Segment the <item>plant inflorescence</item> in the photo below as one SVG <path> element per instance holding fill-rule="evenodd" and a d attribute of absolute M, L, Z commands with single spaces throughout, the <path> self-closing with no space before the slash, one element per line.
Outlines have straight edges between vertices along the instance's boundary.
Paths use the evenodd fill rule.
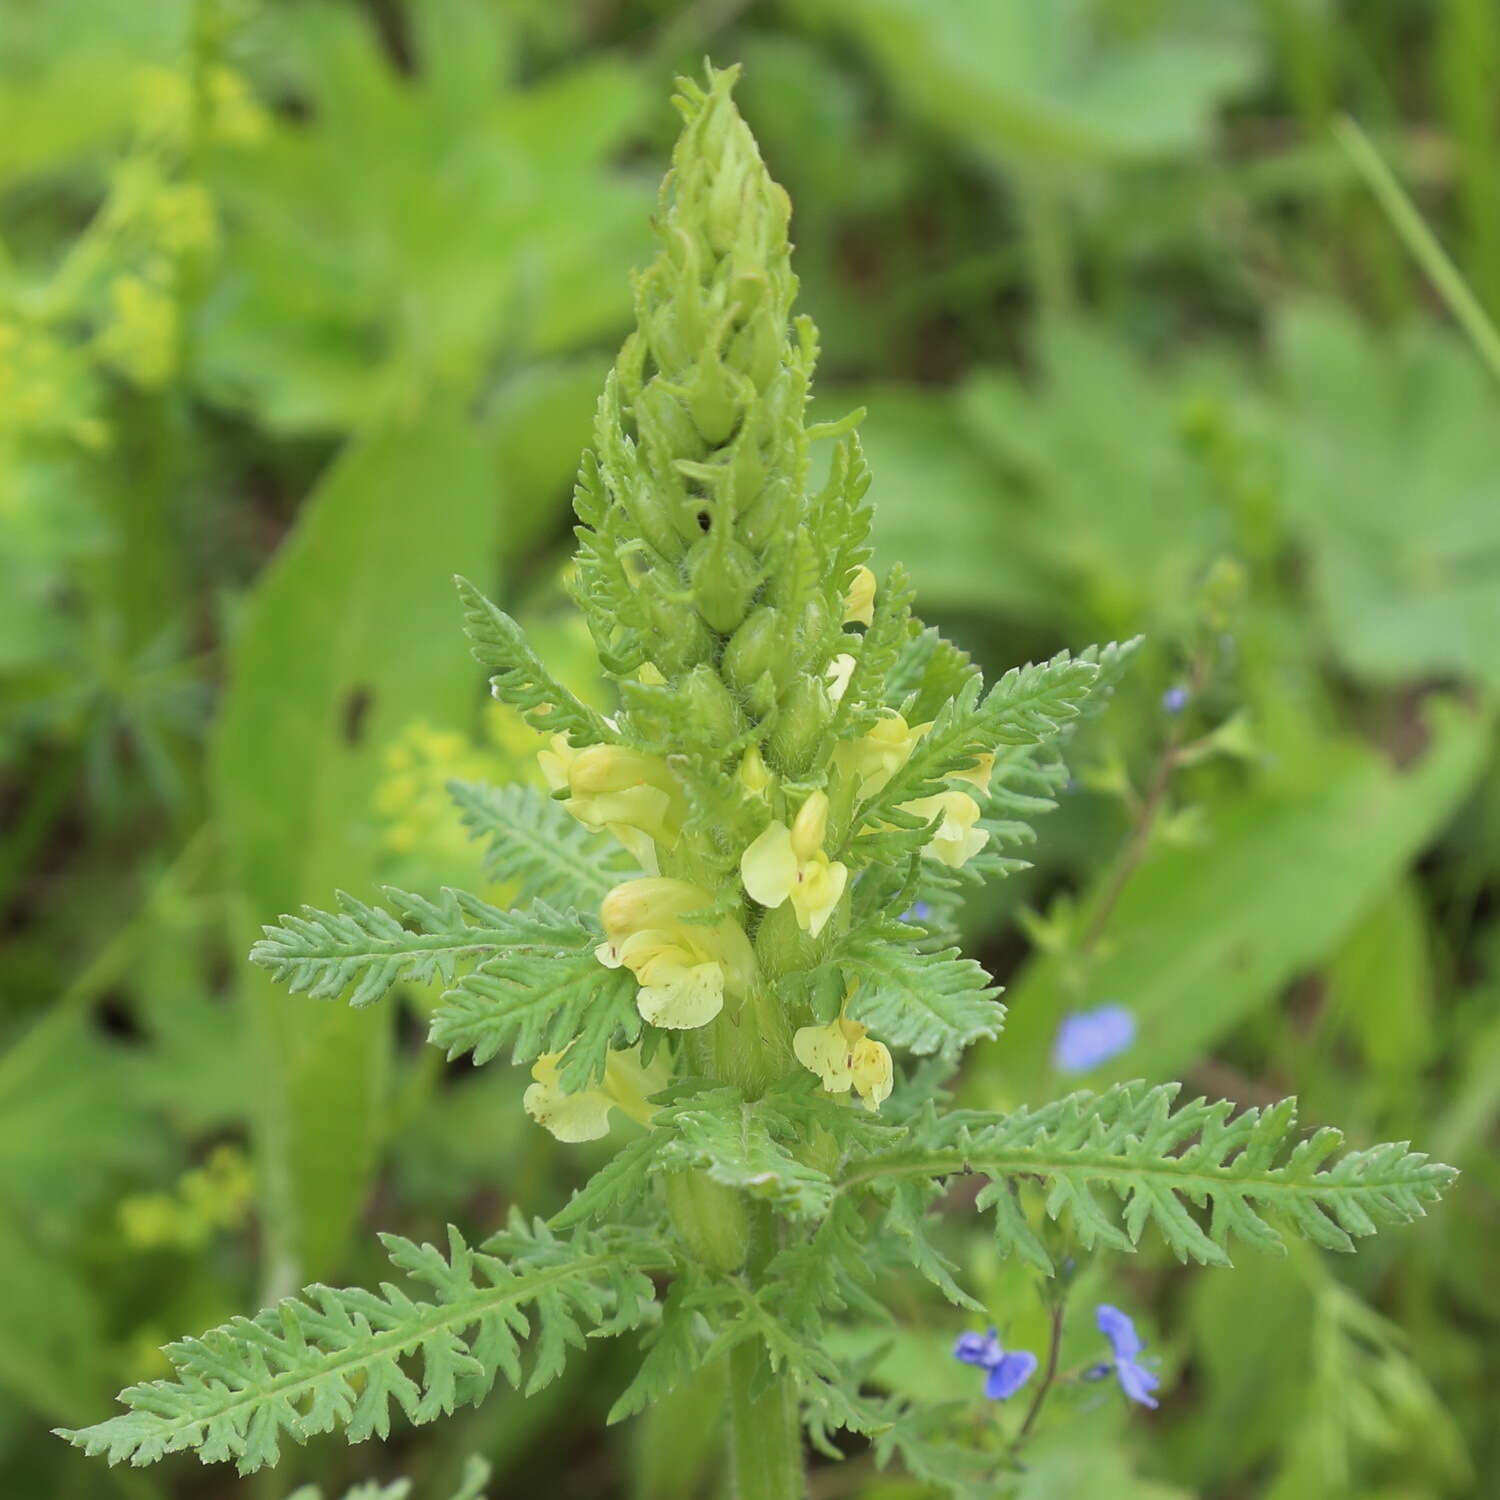
<path fill-rule="evenodd" d="M 354 1442 L 482 1400 L 499 1381 L 534 1392 L 590 1337 L 638 1336 L 643 1356 L 612 1417 L 634 1414 L 714 1361 L 728 1365 L 730 1468 L 741 1500 L 783 1500 L 803 1493 L 803 1435 L 834 1457 L 841 1431 L 865 1435 L 877 1457 L 960 1494 L 989 1494 L 1015 1466 L 1017 1441 L 963 1420 L 963 1408 L 895 1398 L 829 1336 L 846 1312 L 880 1320 L 886 1278 L 916 1272 L 960 1308 L 982 1312 L 934 1238 L 932 1211 L 953 1177 L 977 1173 L 999 1246 L 1053 1277 L 1060 1258 L 1097 1247 L 1129 1252 L 1151 1227 L 1180 1258 L 1225 1265 L 1231 1240 L 1277 1249 L 1288 1231 L 1332 1249 L 1420 1214 L 1451 1174 L 1398 1144 L 1339 1154 L 1336 1131 L 1297 1137 L 1292 1103 L 1246 1112 L 1134 1084 L 1002 1114 L 950 1108 L 941 1086 L 969 1045 L 998 1036 L 1005 1011 L 986 972 L 958 952 L 954 919 L 966 884 L 1009 874 L 1063 778 L 1061 751 L 1074 724 L 1102 706 L 1131 649 L 1113 646 L 1011 670 L 987 687 L 968 656 L 915 619 L 906 574 L 870 570 L 868 475 L 855 425 L 805 419 L 818 345 L 811 322 L 794 316 L 786 195 L 770 179 L 731 98 L 733 72 L 712 72 L 677 96 L 685 125 L 660 202 L 658 259 L 636 281 L 637 324 L 607 380 L 577 484 L 577 601 L 619 705 L 606 716 L 558 682 L 511 618 L 461 581 L 466 628 L 497 696 L 548 737 L 541 765 L 553 792 L 456 783 L 454 798 L 514 898 L 505 908 L 461 891 L 405 892 L 281 918 L 251 956 L 296 992 L 369 1006 L 398 984 L 443 982 L 430 1039 L 449 1054 L 529 1066 L 526 1111 L 564 1142 L 622 1133 L 618 1151 L 549 1223 L 523 1218 L 474 1245 L 454 1230 L 445 1249 L 385 1237 L 397 1280 L 372 1290 L 319 1287 L 167 1349 L 175 1374 L 125 1391 L 126 1412 L 69 1438 L 89 1452 L 142 1464 L 185 1449 L 249 1472 L 277 1462 L 283 1443 L 337 1430 Z M 1107 1306 L 1098 1313 L 1122 1387 L 1144 1401 L 1154 1385 L 1129 1318 Z M 1037 1364 L 974 1334 L 957 1351 L 1007 1397 L 1031 1379 Z"/>

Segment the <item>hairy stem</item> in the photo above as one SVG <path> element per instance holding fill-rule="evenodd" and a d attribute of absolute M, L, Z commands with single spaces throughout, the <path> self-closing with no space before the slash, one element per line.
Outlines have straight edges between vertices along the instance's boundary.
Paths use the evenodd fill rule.
<path fill-rule="evenodd" d="M 759 1343 L 748 1341 L 737 1346 L 729 1355 L 729 1441 L 730 1495 L 733 1500 L 804 1500 L 807 1492 L 802 1458 L 797 1393 L 790 1377 L 770 1372 L 765 1351 Z"/>

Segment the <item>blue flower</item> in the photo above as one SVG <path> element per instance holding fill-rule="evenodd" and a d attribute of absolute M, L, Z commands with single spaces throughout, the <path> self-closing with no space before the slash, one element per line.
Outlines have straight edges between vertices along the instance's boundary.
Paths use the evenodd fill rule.
<path fill-rule="evenodd" d="M 927 922 L 932 914 L 932 907 L 927 901 L 919 900 L 900 916 L 903 922 L 921 924 Z"/>
<path fill-rule="evenodd" d="M 1169 688 L 1162 696 L 1162 708 L 1168 715 L 1177 715 L 1187 705 L 1190 695 L 1188 689 L 1180 684 Z"/>
<path fill-rule="evenodd" d="M 1110 1003 L 1089 1011 L 1075 1012 L 1065 1017 L 1058 1030 L 1052 1052 L 1052 1064 L 1059 1072 L 1071 1074 L 1087 1072 L 1110 1060 L 1130 1047 L 1136 1036 L 1136 1023 L 1133 1013 L 1123 1005 Z"/>
<path fill-rule="evenodd" d="M 999 1344 L 995 1329 L 991 1327 L 986 1334 L 964 1333 L 956 1341 L 953 1352 L 955 1358 L 963 1363 L 980 1367 L 988 1372 L 983 1394 L 990 1400 L 1003 1401 L 1017 1393 L 1028 1381 L 1038 1366 L 1037 1356 L 1027 1351 L 1005 1352 Z"/>
<path fill-rule="evenodd" d="M 1159 1378 L 1136 1360 L 1146 1346 L 1137 1334 L 1129 1316 L 1113 1306 L 1105 1304 L 1098 1307 L 1096 1316 L 1098 1329 L 1108 1340 L 1112 1348 L 1114 1371 L 1126 1396 L 1134 1402 L 1155 1409 L 1160 1403 L 1150 1394 L 1159 1384 Z"/>

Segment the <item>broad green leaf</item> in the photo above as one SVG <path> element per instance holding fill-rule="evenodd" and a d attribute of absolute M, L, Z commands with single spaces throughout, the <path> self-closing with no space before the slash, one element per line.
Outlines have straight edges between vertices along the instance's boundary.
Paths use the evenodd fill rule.
<path fill-rule="evenodd" d="M 516 85 L 510 23 L 480 0 L 431 0 L 417 9 L 410 69 L 394 64 L 373 21 L 346 6 L 287 7 L 266 16 L 266 30 L 287 53 L 310 108 L 304 118 L 277 120 L 268 141 L 217 164 L 218 180 L 238 219 L 227 250 L 233 295 L 226 296 L 202 354 L 216 383 L 282 429 L 352 428 L 394 399 L 413 399 L 435 379 L 475 390 L 500 350 L 519 347 L 544 356 L 574 347 L 622 324 L 628 312 L 628 286 L 618 270 L 643 248 L 650 199 L 643 184 L 611 170 L 609 160 L 644 111 L 642 83 L 622 61 L 602 57 Z"/>
<path fill-rule="evenodd" d="M 479 685 L 462 639 L 450 575 L 486 565 L 504 517 L 490 486 L 479 439 L 461 416 L 437 409 L 409 423 L 395 423 L 356 442 L 333 467 L 251 600 L 230 663 L 230 681 L 217 734 L 213 778 L 233 890 L 231 930 L 237 952 L 246 953 L 263 925 L 303 903 L 326 904 L 338 888 L 369 891 L 378 848 L 372 799 L 384 746 L 412 719 L 464 722 Z M 240 970 L 259 1055 L 261 1159 L 276 1286 L 331 1267 L 362 1202 L 376 1161 L 389 1016 L 289 996 L 263 974 Z"/>
<path fill-rule="evenodd" d="M 984 0 L 816 0 L 812 8 L 833 17 L 860 37 L 913 110 L 991 158 L 1066 163 L 1108 162 L 1184 152 L 1205 142 L 1218 105 L 1252 80 L 1260 63 L 1253 35 L 1199 20 L 1188 5 L 1174 24 L 1128 28 L 1110 22 L 1109 7 L 1086 0 Z"/>
<path fill-rule="evenodd" d="M 1285 315 L 1276 333 L 1276 357 L 1285 404 L 1279 435 L 1285 469 L 1287 518 L 1311 554 L 1313 587 L 1332 646 L 1349 668 L 1378 683 L 1394 683 L 1435 674 L 1458 674 L 1500 687 L 1500 519 L 1496 475 L 1500 468 L 1500 424 L 1493 379 L 1458 337 L 1416 325 L 1385 335 L 1362 329 L 1346 311 L 1310 304 Z"/>
<path fill-rule="evenodd" d="M 1327 958 L 1380 893 L 1441 831 L 1473 784 L 1490 744 L 1489 723 L 1445 699 L 1429 707 L 1430 744 L 1416 764 L 1397 772 L 1378 754 L 1353 743 L 1329 744 L 1290 785 L 1267 785 L 1206 809 L 1204 836 L 1198 845 L 1157 850 L 1124 888 L 1085 998 L 1070 994 L 1060 961 L 1039 955 L 1011 988 L 1004 1045 L 986 1049 L 973 1078 L 974 1097 L 1032 1091 L 1045 1069 L 1052 1038 L 1064 1012 L 1078 1004 L 1117 1000 L 1137 1012 L 1140 1030 L 1135 1047 L 1100 1071 L 1099 1078 L 1180 1076 L 1246 1017 L 1271 1002 L 1288 981 Z"/>
<path fill-rule="evenodd" d="M 1388 1083 L 1414 1082 L 1431 1057 L 1434 1042 L 1432 1008 L 1434 983 L 1427 918 L 1412 879 L 1404 878 L 1373 903 L 1325 969 L 1326 1007 L 1341 1029 L 1353 1037 L 1369 1069 Z"/>
<path fill-rule="evenodd" d="M 8 1204 L 0 1203 L 0 1277 L 6 1292 L 0 1300 L 0 1387 L 6 1398 L 50 1420 L 77 1421 L 95 1412 L 108 1376 L 101 1354 L 106 1332 L 100 1302 L 77 1267 L 59 1258 L 55 1247 L 42 1244 Z"/>
<path fill-rule="evenodd" d="M 1015 529 L 1024 523 L 998 484 L 995 472 L 969 439 L 951 397 L 893 387 L 874 391 L 842 392 L 818 406 L 835 416 L 857 404 L 870 410 L 861 430 L 861 441 L 872 472 L 873 541 L 878 559 L 901 562 L 913 579 L 921 602 L 929 608 L 1034 611 L 1050 612 L 1055 603 L 1054 579 L 1038 574 L 1027 555 L 1017 556 Z"/>
<path fill-rule="evenodd" d="M 1157 369 L 1102 328 L 1082 322 L 1046 324 L 1038 333 L 1035 375 L 1028 379 L 999 369 L 974 373 L 955 397 L 955 419 L 974 459 L 987 461 L 992 512 L 1004 518 L 1009 567 L 1022 571 L 1045 596 L 1027 612 L 1031 621 L 1052 620 L 1060 631 L 1128 635 L 1145 628 L 1151 635 L 1179 626 L 1211 559 L 1242 544 L 1232 515 L 1183 440 L 1183 418 L 1193 402 L 1213 401 L 1226 386 L 1239 397 L 1235 375 L 1208 363 Z M 1001 594 L 988 608 L 1015 607 Z"/>

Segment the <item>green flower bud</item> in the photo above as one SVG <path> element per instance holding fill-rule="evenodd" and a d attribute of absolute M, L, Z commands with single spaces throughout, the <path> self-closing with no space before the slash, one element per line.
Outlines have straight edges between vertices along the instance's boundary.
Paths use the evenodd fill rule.
<path fill-rule="evenodd" d="M 711 534 L 703 537 L 690 557 L 689 570 L 695 602 L 704 620 L 720 635 L 730 635 L 742 624 L 760 580 L 760 571 L 748 550 L 734 541 L 720 541 Z"/>
<path fill-rule="evenodd" d="M 823 682 L 810 674 L 802 673 L 793 682 L 780 701 L 770 741 L 772 755 L 777 767 L 787 776 L 796 777 L 808 769 L 831 720 L 832 706 Z"/>
<path fill-rule="evenodd" d="M 729 684 L 742 692 L 748 692 L 765 674 L 775 674 L 778 663 L 784 656 L 783 627 L 779 613 L 773 606 L 761 606 L 753 611 L 736 630 L 724 652 L 722 670 Z"/>
<path fill-rule="evenodd" d="M 704 742 L 715 745 L 726 745 L 742 733 L 746 726 L 744 716 L 729 691 L 715 672 L 707 666 L 699 666 L 687 675 L 678 686 L 678 691 L 688 704 L 692 723 Z"/>
<path fill-rule="evenodd" d="M 696 610 L 680 596 L 668 598 L 648 594 L 643 601 L 653 639 L 652 649 L 656 663 L 666 676 L 673 678 L 712 658 L 715 648 L 715 638 Z"/>

